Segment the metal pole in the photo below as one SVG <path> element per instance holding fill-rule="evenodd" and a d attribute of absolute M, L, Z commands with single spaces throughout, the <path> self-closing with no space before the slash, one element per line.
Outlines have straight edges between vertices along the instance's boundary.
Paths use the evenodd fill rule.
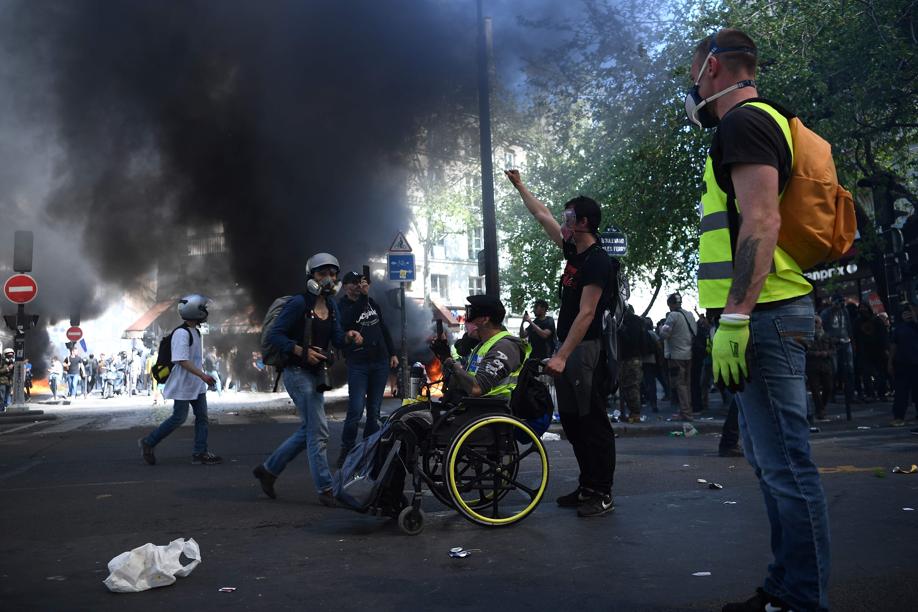
<path fill-rule="evenodd" d="M 478 86 L 480 130 L 480 147 L 483 231 L 485 258 L 485 277 L 487 295 L 499 297 L 498 260 L 496 226 L 496 218 L 494 202 L 492 147 L 489 90 L 489 61 L 491 53 L 491 19 L 483 17 L 483 0 L 477 0 L 478 32 Z"/>
<path fill-rule="evenodd" d="M 409 386 L 409 377 L 410 367 L 408 363 L 407 332 L 407 324 L 406 283 L 402 282 L 400 286 L 401 314 L 401 326 L 400 377 L 401 395 L 402 399 L 406 399 Z"/>
<path fill-rule="evenodd" d="M 17 407 L 21 407 L 25 404 L 24 391 L 24 357 L 25 337 L 24 330 L 26 326 L 25 307 L 23 304 L 19 304 L 17 310 L 16 329 L 14 339 L 15 363 L 14 368 L 13 391 L 13 405 Z"/>

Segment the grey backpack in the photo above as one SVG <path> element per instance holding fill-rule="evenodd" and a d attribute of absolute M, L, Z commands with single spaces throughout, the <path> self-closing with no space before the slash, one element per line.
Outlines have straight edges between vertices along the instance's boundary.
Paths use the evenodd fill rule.
<path fill-rule="evenodd" d="M 294 295 L 287 295 L 275 299 L 270 306 L 263 320 L 261 338 L 261 350 L 263 362 L 267 365 L 273 366 L 279 369 L 283 369 L 287 364 L 289 356 L 282 353 L 273 345 L 267 340 L 276 321 L 279 314 Z"/>

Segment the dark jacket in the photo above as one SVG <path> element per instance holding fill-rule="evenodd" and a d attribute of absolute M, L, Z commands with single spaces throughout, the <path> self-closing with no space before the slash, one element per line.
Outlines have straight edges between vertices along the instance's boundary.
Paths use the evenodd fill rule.
<path fill-rule="evenodd" d="M 359 346 L 350 344 L 345 347 L 343 352 L 348 362 L 373 362 L 389 358 L 396 354 L 391 335 L 384 321 L 381 308 L 376 301 L 367 296 L 360 296 L 356 301 L 352 301 L 346 296 L 340 300 L 341 325 L 344 330 L 356 330 L 362 335 L 363 343 Z"/>
<path fill-rule="evenodd" d="M 302 345 L 305 328 L 306 314 L 312 311 L 317 297 L 307 293 L 291 297 L 279 314 L 266 339 L 268 343 L 275 347 L 281 354 L 292 355 L 296 344 Z M 345 348 L 345 340 L 344 331 L 340 323 L 341 316 L 337 304 L 333 298 L 325 297 L 333 322 L 331 340 L 333 345 L 339 348 Z"/>
<path fill-rule="evenodd" d="M 636 315 L 630 312 L 626 312 L 621 325 L 618 331 L 619 353 L 620 360 L 625 360 L 639 358 L 642 354 L 644 342 L 645 328 L 643 320 Z"/>

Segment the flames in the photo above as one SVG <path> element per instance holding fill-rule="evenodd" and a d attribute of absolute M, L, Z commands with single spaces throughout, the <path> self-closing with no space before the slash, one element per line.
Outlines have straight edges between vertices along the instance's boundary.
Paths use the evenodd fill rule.
<path fill-rule="evenodd" d="M 425 365 L 426 374 L 429 381 L 434 382 L 440 381 L 442 379 L 443 373 L 442 365 L 439 359 L 433 357 L 433 360 Z M 430 393 L 431 397 L 442 397 L 443 393 L 443 382 L 430 385 Z"/>

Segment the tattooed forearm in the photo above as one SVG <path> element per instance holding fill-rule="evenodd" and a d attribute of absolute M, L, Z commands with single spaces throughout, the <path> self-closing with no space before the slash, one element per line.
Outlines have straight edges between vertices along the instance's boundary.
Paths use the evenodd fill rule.
<path fill-rule="evenodd" d="M 760 242 L 759 238 L 745 237 L 740 243 L 737 249 L 734 260 L 734 276 L 729 295 L 729 301 L 735 304 L 739 304 L 745 301 L 754 276 L 756 257 Z"/>
<path fill-rule="evenodd" d="M 456 367 L 452 372 L 453 379 L 462 390 L 470 394 L 474 394 L 474 389 L 476 385 L 476 381 L 474 377 L 465 371 L 458 367 Z"/>

